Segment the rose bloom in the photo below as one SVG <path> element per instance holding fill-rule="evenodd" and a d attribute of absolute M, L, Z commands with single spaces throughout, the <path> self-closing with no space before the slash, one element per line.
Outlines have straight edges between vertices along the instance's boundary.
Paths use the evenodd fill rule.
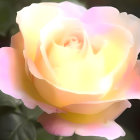
<path fill-rule="evenodd" d="M 127 99 L 140 99 L 140 77 L 138 72 L 139 66 L 139 61 L 137 61 L 137 57 L 140 50 L 140 29 L 140 19 L 132 15 L 128 15 L 127 13 L 120 13 L 116 8 L 110 7 L 93 7 L 88 9 L 70 2 L 53 3 L 45 2 L 47 3 L 34 4 L 24 8 L 17 13 L 17 21 L 20 31 L 11 38 L 11 47 L 4 47 L 0 49 L 0 88 L 3 92 L 23 101 L 26 106 L 31 109 L 38 105 L 44 112 L 39 118 L 38 120 L 49 133 L 61 136 L 70 136 L 75 133 L 79 135 L 88 136 L 98 136 L 105 137 L 109 139 L 114 139 L 125 134 L 122 128 L 114 121 L 123 111 L 132 106 Z"/>

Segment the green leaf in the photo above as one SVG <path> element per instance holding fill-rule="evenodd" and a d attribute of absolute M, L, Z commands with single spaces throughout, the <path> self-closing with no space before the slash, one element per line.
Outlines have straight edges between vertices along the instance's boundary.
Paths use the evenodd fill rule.
<path fill-rule="evenodd" d="M 84 136 L 74 135 L 71 137 L 65 137 L 61 140 L 107 140 L 107 139 L 100 137 L 88 136 Z"/>
<path fill-rule="evenodd" d="M 8 95 L 3 93 L 0 91 L 0 106 L 5 106 L 16 107 L 21 104 L 22 104 L 21 100 L 18 100 Z"/>
<path fill-rule="evenodd" d="M 1 36 L 5 36 L 7 33 L 9 29 L 15 22 L 16 13 L 14 5 L 15 5 L 14 2 L 15 4 L 15 0 L 11 1 L 12 0 L 0 0 L 0 34 Z"/>
<path fill-rule="evenodd" d="M 37 140 L 56 140 L 56 136 L 54 136 L 50 134 L 49 134 L 42 128 L 41 128 L 37 130 Z"/>
<path fill-rule="evenodd" d="M 37 107 L 34 109 L 29 109 L 23 105 L 21 105 L 20 108 L 20 110 L 28 119 L 33 120 L 37 120 L 37 118 L 44 112 L 38 107 Z"/>
<path fill-rule="evenodd" d="M 6 113 L 0 116 L 0 139 L 3 140 L 36 140 L 36 130 L 32 122 L 31 122 L 27 119 L 21 115 L 19 114 L 8 112 L 10 113 Z"/>

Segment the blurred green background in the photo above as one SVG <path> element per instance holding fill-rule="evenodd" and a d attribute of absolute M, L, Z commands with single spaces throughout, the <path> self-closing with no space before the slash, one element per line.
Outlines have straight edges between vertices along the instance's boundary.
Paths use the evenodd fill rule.
<path fill-rule="evenodd" d="M 0 93 L 0 140 L 57 140 L 61 140 L 61 138 L 53 136 L 44 131 L 40 124 L 36 122 L 37 117 L 43 112 L 38 108 L 31 110 L 27 109 L 20 100 L 16 100 L 13 98 L 6 95 L 1 92 Z M 56 2 L 60 2 L 64 0 L 0 0 L 0 47 L 7 46 L 9 46 L 11 36 L 17 32 L 18 32 L 18 27 L 16 24 L 15 20 L 16 16 L 16 12 L 22 8 L 33 3 L 37 3 L 47 1 Z M 116 121 L 123 127 L 126 132 L 126 136 L 122 138 L 116 139 L 119 140 L 140 140 L 140 101 L 138 100 L 133 100 L 129 101 L 132 103 L 132 108 L 125 111 Z M 140 0 L 68 0 L 74 2 L 78 2 L 84 5 L 88 8 L 95 6 L 113 6 L 117 8 L 122 12 L 125 12 L 133 14 L 137 16 L 138 17 L 140 17 Z M 96 137 L 82 137 L 75 135 L 72 137 L 67 137 L 62 139 L 65 140 L 105 140 L 107 139 Z"/>

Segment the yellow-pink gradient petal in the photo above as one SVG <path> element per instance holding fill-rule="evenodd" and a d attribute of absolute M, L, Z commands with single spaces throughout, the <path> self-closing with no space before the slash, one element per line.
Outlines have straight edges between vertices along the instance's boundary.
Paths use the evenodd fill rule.
<path fill-rule="evenodd" d="M 21 32 L 19 32 L 17 33 L 11 37 L 11 45 L 10 46 L 14 48 L 19 52 L 17 53 L 22 53 L 20 54 L 22 58 L 24 47 L 24 42 Z"/>
<path fill-rule="evenodd" d="M 24 66 L 24 61 L 23 57 L 19 54 L 19 51 L 14 48 L 8 47 L 4 47 L 0 49 L 0 65 L 2 66 L 0 70 L 0 89 L 5 93 L 18 99 L 22 99 L 22 100 L 27 107 L 32 109 L 38 105 L 43 110 L 48 113 L 61 112 L 61 110 L 55 108 L 55 107 L 48 105 L 42 97 L 40 97 L 31 80 L 26 74 Z M 15 46 L 12 47 L 17 47 Z M 12 44 L 14 45 L 14 43 Z"/>
<path fill-rule="evenodd" d="M 83 94 L 77 93 L 61 88 L 55 86 L 48 82 L 44 80 L 38 79 L 34 77 L 33 80 L 35 86 L 38 91 L 38 92 L 42 98 L 48 102 L 50 104 L 58 107 L 62 107 L 70 104 L 74 104 L 84 102 L 93 101 L 98 99 L 98 101 L 101 96 L 99 95 L 95 95 Z"/>
<path fill-rule="evenodd" d="M 18 54 L 16 49 L 7 47 L 4 47 L 0 49 L 0 51 L 1 63 L 3 64 L 3 68 L 1 68 L 1 80 L 2 84 L 0 85 L 2 86 L 1 88 L 3 92 L 8 93 L 14 96 L 18 96 L 17 98 L 21 96 L 30 96 L 29 99 L 32 97 L 38 100 L 42 101 L 42 99 L 36 94 L 37 92 L 33 86 L 32 83 L 25 73 L 24 62 L 23 58 Z M 7 88 L 4 88 L 2 85 L 7 85 Z M 20 95 L 16 94 L 19 90 L 19 94 Z M 5 79 L 4 77 L 5 75 Z M 3 83 L 2 81 L 3 79 Z"/>
<path fill-rule="evenodd" d="M 100 100 L 104 101 L 102 102 L 111 101 L 130 99 L 140 99 L 140 73 L 139 75 L 140 63 L 138 59 L 137 62 L 133 70 L 128 72 L 126 75 L 125 74 L 123 78 L 120 82 L 118 86 L 119 88 L 116 89 L 109 93 Z"/>
<path fill-rule="evenodd" d="M 107 108 L 99 112 L 92 114 L 84 114 L 78 113 L 68 112 L 57 114 L 64 119 L 65 119 L 71 122 L 83 124 L 95 122 L 106 122 L 110 120 L 114 120 L 126 109 L 131 107 L 131 103 L 130 105 L 129 101 L 125 100 L 126 101 L 121 101 L 112 103 L 112 105 L 111 105 Z M 116 111 L 113 111 L 114 110 Z"/>
<path fill-rule="evenodd" d="M 125 133 L 122 128 L 113 121 L 110 121 L 102 123 L 96 122 L 88 124 L 81 124 L 73 123 L 61 118 L 55 114 L 53 114 L 49 115 L 44 113 L 39 117 L 38 121 L 41 123 L 45 130 L 51 134 L 59 136 L 71 136 L 75 133 L 82 136 L 95 136 L 106 137 L 108 139 L 115 139 L 121 136 L 124 136 L 125 134 Z"/>
<path fill-rule="evenodd" d="M 23 36 L 24 40 L 25 52 L 26 50 L 27 55 L 30 59 L 34 60 L 34 56 L 35 58 L 37 48 L 40 42 L 40 30 L 44 25 L 57 16 L 61 13 L 60 10 L 61 12 L 60 8 L 58 8 L 56 3 L 42 3 L 38 4 L 32 4 L 31 6 L 23 8 L 22 10 L 17 13 L 17 18 L 16 20 L 19 25 L 20 30 Z M 41 15 L 41 19 L 40 17 Z"/>

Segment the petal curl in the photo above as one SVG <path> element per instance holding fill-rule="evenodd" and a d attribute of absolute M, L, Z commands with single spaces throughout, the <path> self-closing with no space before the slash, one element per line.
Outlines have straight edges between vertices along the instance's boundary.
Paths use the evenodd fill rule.
<path fill-rule="evenodd" d="M 65 15 L 68 17 L 80 18 L 86 11 L 86 8 L 77 4 L 76 4 L 66 1 L 62 2 L 59 4 L 59 7 L 63 10 Z"/>
<path fill-rule="evenodd" d="M 16 49 L 8 47 L 4 47 L 0 49 L 0 63 L 1 67 L 0 72 L 0 90 L 1 90 L 5 93 L 18 99 L 22 99 L 25 105 L 30 108 L 34 108 L 37 105 L 41 107 L 45 112 L 51 113 L 56 112 L 61 112 L 56 109 L 56 108 L 49 105 L 45 103 L 45 102 L 39 95 L 33 85 L 29 78 L 27 76 L 24 69 L 24 60 L 18 54 Z"/>
<path fill-rule="evenodd" d="M 18 52 L 19 53 L 22 55 L 23 55 L 24 43 L 24 42 L 21 32 L 19 32 L 17 33 L 11 37 L 11 45 L 10 46 L 16 49 Z"/>
<path fill-rule="evenodd" d="M 57 87 L 46 81 L 41 79 L 39 79 L 35 77 L 33 77 L 33 81 L 36 88 L 41 97 L 45 100 L 50 104 L 58 107 L 63 107 L 67 105 L 72 104 L 81 103 L 90 101 L 99 100 L 99 98 L 102 96 L 98 95 L 93 95 L 85 94 L 75 93 L 71 91 L 69 91 L 65 89 Z"/>
<path fill-rule="evenodd" d="M 36 51 L 39 44 L 39 40 L 40 30 L 44 25 L 57 16 L 60 15 L 61 11 L 59 7 L 58 7 L 56 3 L 42 3 L 38 4 L 33 4 L 30 6 L 24 8 L 20 11 L 17 13 L 17 17 L 16 21 L 19 25 L 20 30 L 23 36 L 25 45 L 24 44 L 26 52 L 29 58 L 33 60 L 36 54 Z M 47 13 L 52 13 L 50 14 L 45 14 Z M 41 19 L 40 17 L 41 14 Z"/>
<path fill-rule="evenodd" d="M 140 25 L 140 19 L 133 15 L 129 14 L 128 14 L 124 12 L 125 13 L 120 13 L 120 18 L 119 16 L 120 24 L 120 25 L 126 28 L 132 33 L 134 38 L 135 38 L 135 47 L 137 51 L 137 55 L 140 51 L 140 39 L 139 41 L 140 31 L 139 27 Z"/>
<path fill-rule="evenodd" d="M 137 60 L 137 62 L 133 70 L 133 71 L 130 72 L 125 75 L 122 80 L 119 84 L 119 86 L 118 84 L 119 89 L 117 89 L 111 92 L 103 98 L 102 98 L 101 102 L 116 101 L 130 99 L 140 99 L 140 73 L 139 75 L 140 69 L 140 60 Z"/>
<path fill-rule="evenodd" d="M 125 133 L 119 125 L 118 125 L 114 122 L 99 123 L 85 124 L 78 124 L 70 122 L 61 118 L 55 114 L 48 115 L 44 113 L 44 114 L 41 115 L 38 120 L 49 133 L 60 136 L 70 136 L 74 134 L 75 133 L 84 136 L 97 136 L 106 137 L 108 139 L 114 139 L 125 135 Z"/>
<path fill-rule="evenodd" d="M 81 115 L 83 114 L 75 114 L 77 115 L 71 114 L 71 113 L 67 115 L 64 114 L 65 118 L 58 114 L 53 114 L 49 115 L 45 113 L 40 116 L 38 120 L 41 123 L 45 130 L 52 134 L 62 136 L 70 136 L 74 134 L 75 133 L 84 136 L 96 136 L 105 137 L 108 139 L 114 139 L 125 135 L 125 133 L 120 126 L 113 121 L 110 121 L 116 119 L 120 113 L 122 113 L 126 108 L 130 107 L 130 103 L 128 101 L 124 101 L 122 102 L 116 103 L 109 109 L 107 109 L 101 113 L 93 115 L 94 116 L 87 115 L 83 117 Z M 88 118 L 89 117 L 90 121 L 89 123 L 82 120 L 87 120 Z M 77 124 L 75 121 L 75 120 L 78 120 Z M 79 121 L 81 119 L 82 119 L 80 123 Z M 93 120 L 95 119 L 96 117 L 96 120 Z"/>
<path fill-rule="evenodd" d="M 89 103 L 73 104 L 63 107 L 62 109 L 67 112 L 79 113 L 84 114 L 96 114 L 104 110 L 113 104 L 115 102 L 111 102 L 107 103 L 102 103 L 96 104 L 90 103 L 92 104 Z"/>
<path fill-rule="evenodd" d="M 93 104 L 93 103 L 74 104 L 63 107 L 62 110 L 66 111 L 67 112 L 77 113 L 84 114 L 97 114 L 99 113 L 108 114 L 106 118 L 114 119 L 118 117 L 126 108 L 130 108 L 131 106 L 131 104 L 127 101 L 124 101 L 120 102 L 109 102 L 105 103 L 107 102 Z M 115 112 L 112 110 L 116 110 Z"/>
<path fill-rule="evenodd" d="M 86 10 L 84 7 L 74 4 L 70 2 L 62 2 L 58 4 L 56 3 L 46 2 L 48 3 L 33 4 L 30 6 L 23 8 L 22 10 L 18 11 L 17 16 L 16 22 L 19 24 L 20 30 L 23 36 L 25 43 L 26 52 L 29 58 L 30 58 L 33 60 L 34 60 L 34 56 L 35 58 L 37 48 L 40 42 L 39 41 L 40 29 L 46 24 L 53 19 L 61 15 L 63 16 L 70 17 L 79 18 Z M 43 17 L 41 18 L 40 19 L 40 14 Z M 47 13 L 52 13 L 50 14 L 45 14 Z"/>
<path fill-rule="evenodd" d="M 62 114 L 60 114 L 61 117 L 69 121 L 76 123 L 84 123 L 99 122 L 107 122 L 109 120 L 114 120 L 119 116 L 120 116 L 121 113 L 128 108 L 132 107 L 131 106 L 130 102 L 126 100 L 127 101 L 122 101 L 116 102 L 111 105 L 107 108 L 104 109 L 99 112 L 91 114 L 86 113 L 82 112 L 82 114 L 79 110 L 79 112 L 74 112 L 72 109 L 70 112 L 66 112 Z"/>
<path fill-rule="evenodd" d="M 85 12 L 81 18 L 82 21 L 90 27 L 90 25 L 93 26 L 91 25 L 95 25 L 95 23 L 116 23 L 118 22 L 116 17 L 119 15 L 119 11 L 115 8 L 110 6 L 104 6 L 102 7 L 93 7 L 89 9 Z"/>

